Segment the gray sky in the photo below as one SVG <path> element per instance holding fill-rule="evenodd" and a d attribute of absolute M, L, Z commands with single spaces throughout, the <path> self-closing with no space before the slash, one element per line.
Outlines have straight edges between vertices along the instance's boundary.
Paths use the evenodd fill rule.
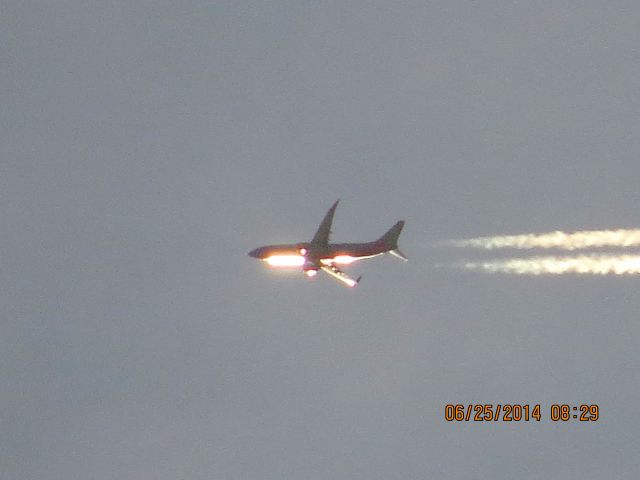
<path fill-rule="evenodd" d="M 0 10 L 0 214 L 3 226 L 0 244 L 0 477 L 9 479 L 208 479 L 639 478 L 639 278 L 585 277 L 514 277 L 436 268 L 437 263 L 460 261 L 468 252 L 430 248 L 432 241 L 508 233 L 640 226 L 640 49 L 640 7 L 636 1 L 442 2 L 133 2 L 8 0 Z M 328 278 L 304 279 L 300 273 L 274 274 L 246 254 L 262 244 L 309 239 L 334 199 L 341 198 L 334 225 L 334 240 L 373 240 L 400 218 L 408 221 L 399 243 L 411 262 L 385 258 L 349 267 L 350 274 L 365 274 L 360 287 L 350 291 Z M 443 417 L 446 403 L 540 403 L 545 417 L 540 423 L 447 423 Z M 597 423 L 552 423 L 548 410 L 552 403 L 598 403 L 602 417 Z"/>

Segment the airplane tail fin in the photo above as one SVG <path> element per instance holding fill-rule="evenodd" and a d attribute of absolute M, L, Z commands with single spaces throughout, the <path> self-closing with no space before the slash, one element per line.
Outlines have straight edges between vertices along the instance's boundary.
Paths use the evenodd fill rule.
<path fill-rule="evenodd" d="M 387 253 L 389 253 L 392 255 L 405 261 L 409 260 L 399 249 L 397 244 L 399 236 L 403 228 L 405 221 L 399 221 L 380 238 L 379 242 L 383 243 L 388 249 Z"/>

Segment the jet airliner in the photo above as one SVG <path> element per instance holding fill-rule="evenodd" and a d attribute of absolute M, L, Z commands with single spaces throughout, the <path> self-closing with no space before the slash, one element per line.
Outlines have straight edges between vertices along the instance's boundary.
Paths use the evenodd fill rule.
<path fill-rule="evenodd" d="M 328 211 L 311 241 L 292 244 L 269 245 L 257 248 L 249 252 L 250 256 L 264 261 L 271 266 L 278 267 L 300 267 L 307 277 L 313 277 L 321 270 L 350 287 L 354 287 L 359 283 L 361 276 L 354 280 L 339 269 L 337 265 L 342 265 L 388 253 L 402 260 L 407 261 L 407 257 L 400 251 L 397 244 L 399 236 L 404 225 L 404 221 L 399 221 L 377 240 L 363 243 L 329 243 L 330 236 L 334 213 L 338 204 L 338 199 Z"/>

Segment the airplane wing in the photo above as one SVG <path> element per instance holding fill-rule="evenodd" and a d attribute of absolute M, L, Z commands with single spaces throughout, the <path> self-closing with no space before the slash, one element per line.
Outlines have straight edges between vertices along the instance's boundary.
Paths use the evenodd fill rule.
<path fill-rule="evenodd" d="M 344 283 L 350 287 L 354 287 L 360 282 L 361 276 L 355 280 L 351 278 L 339 269 L 333 264 L 326 265 L 322 266 L 321 265 L 321 269 L 328 274 L 340 281 Z"/>
<path fill-rule="evenodd" d="M 324 245 L 328 244 L 331 231 L 331 227 L 335 210 L 340 200 L 337 200 L 329 210 L 326 214 L 311 242 L 313 244 L 320 245 Z"/>

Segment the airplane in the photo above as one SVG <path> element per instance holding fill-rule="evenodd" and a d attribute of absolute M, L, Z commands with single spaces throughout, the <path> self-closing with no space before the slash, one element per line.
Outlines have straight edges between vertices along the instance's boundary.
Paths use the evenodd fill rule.
<path fill-rule="evenodd" d="M 377 240 L 363 243 L 329 243 L 333 217 L 339 201 L 338 199 L 328 211 L 311 241 L 292 244 L 269 245 L 257 248 L 249 252 L 249 256 L 259 259 L 274 267 L 301 267 L 306 277 L 313 277 L 321 270 L 350 287 L 355 287 L 361 281 L 361 276 L 354 280 L 339 269 L 337 265 L 342 265 L 388 253 L 402 260 L 407 261 L 407 257 L 398 249 L 397 241 L 405 222 L 399 221 Z"/>

